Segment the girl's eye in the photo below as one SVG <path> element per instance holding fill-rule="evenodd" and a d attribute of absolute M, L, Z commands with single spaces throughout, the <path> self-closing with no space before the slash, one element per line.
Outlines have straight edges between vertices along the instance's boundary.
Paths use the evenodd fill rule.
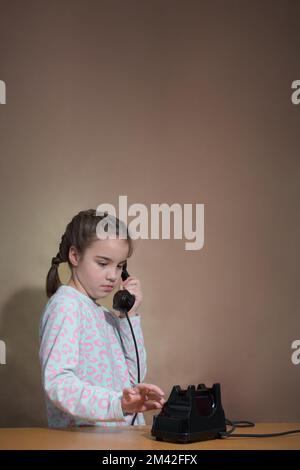
<path fill-rule="evenodd" d="M 106 266 L 107 264 L 108 263 L 104 263 L 98 262 L 100 263 L 96 263 L 101 266 Z M 118 266 L 118 269 L 122 270 L 123 268 L 123 264 L 122 266 Z"/>

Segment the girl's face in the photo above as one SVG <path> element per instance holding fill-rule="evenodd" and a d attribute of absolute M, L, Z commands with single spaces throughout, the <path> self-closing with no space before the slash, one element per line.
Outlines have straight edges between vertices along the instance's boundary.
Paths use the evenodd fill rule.
<path fill-rule="evenodd" d="M 123 266 L 125 264 L 128 254 L 128 243 L 126 240 L 117 238 L 110 238 L 103 240 L 95 240 L 90 247 L 86 249 L 83 256 L 79 254 L 75 247 L 71 247 L 69 253 L 69 258 L 72 265 L 72 280 L 69 284 L 74 285 L 77 289 L 94 299 L 98 299 L 106 297 L 116 286 L 120 280 Z"/>

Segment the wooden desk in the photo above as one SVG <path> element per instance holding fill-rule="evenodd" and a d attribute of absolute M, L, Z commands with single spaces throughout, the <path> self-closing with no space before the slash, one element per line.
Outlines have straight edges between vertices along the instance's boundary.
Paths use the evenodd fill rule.
<path fill-rule="evenodd" d="M 121 449 L 160 450 L 166 449 L 177 450 L 207 449 L 212 450 L 240 450 L 265 449 L 296 450 L 300 449 L 300 433 L 270 438 L 238 438 L 218 439 L 187 444 L 178 444 L 160 441 L 151 436 L 151 425 L 143 426 L 105 428 L 93 427 L 84 427 L 61 430 L 42 428 L 0 428 L 0 450 L 83 450 L 96 450 L 100 449 L 111 450 Z M 300 423 L 259 423 L 253 428 L 239 429 L 235 432 L 244 433 L 270 433 L 296 429 L 300 429 Z"/>

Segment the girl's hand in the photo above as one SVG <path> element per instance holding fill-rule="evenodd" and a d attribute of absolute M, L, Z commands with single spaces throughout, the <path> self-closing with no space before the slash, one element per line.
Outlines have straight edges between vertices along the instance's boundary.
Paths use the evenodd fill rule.
<path fill-rule="evenodd" d="M 131 294 L 135 295 L 135 302 L 133 306 L 129 312 L 128 311 L 128 315 L 132 315 L 136 313 L 142 302 L 143 296 L 141 289 L 141 285 L 139 280 L 136 277 L 130 276 L 124 281 L 121 281 L 121 289 L 125 289 L 129 291 Z"/>
<path fill-rule="evenodd" d="M 142 383 L 130 388 L 125 388 L 123 391 L 123 395 L 121 399 L 121 406 L 124 413 L 134 413 L 147 411 L 161 408 L 165 402 L 164 397 L 164 393 L 158 386 L 151 384 L 146 384 Z"/>

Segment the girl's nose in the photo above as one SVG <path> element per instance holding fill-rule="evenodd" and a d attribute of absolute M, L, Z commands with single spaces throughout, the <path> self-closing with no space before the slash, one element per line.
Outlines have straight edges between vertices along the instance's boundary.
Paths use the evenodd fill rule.
<path fill-rule="evenodd" d="M 118 268 L 112 268 L 109 272 L 107 276 L 107 277 L 111 282 L 115 282 L 117 280 L 118 274 Z"/>

